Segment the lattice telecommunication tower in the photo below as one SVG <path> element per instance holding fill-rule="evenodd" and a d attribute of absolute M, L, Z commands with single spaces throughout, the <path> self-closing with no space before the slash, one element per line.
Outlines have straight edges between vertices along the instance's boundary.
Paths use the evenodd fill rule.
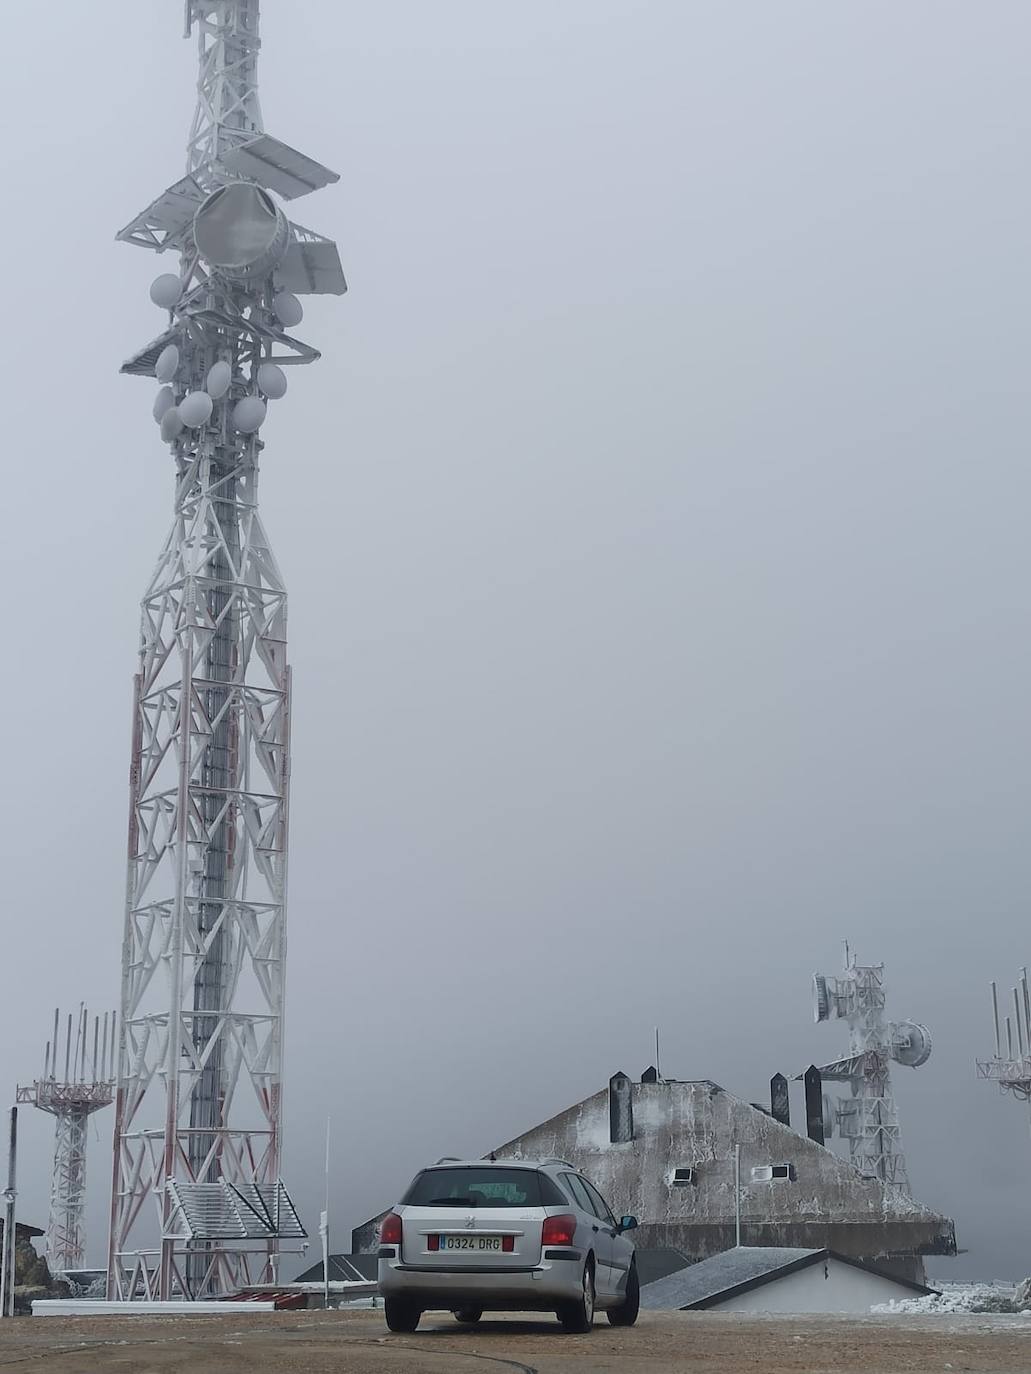
<path fill-rule="evenodd" d="M 835 1017 L 849 1022 L 849 1054 L 819 1069 L 823 1080 L 848 1084 L 849 1096 L 825 1102 L 825 1134 L 830 1135 L 835 1127 L 840 1136 L 848 1140 L 851 1161 L 861 1174 L 907 1191 L 909 1187 L 890 1072 L 892 1062 L 915 1068 L 925 1064 L 933 1046 L 927 1027 L 914 1021 L 888 1022 L 885 1016 L 884 964 L 859 965 L 846 945 L 844 977 L 813 976 L 814 1018 L 818 1023 Z"/>
<path fill-rule="evenodd" d="M 62 1025 L 60 1011 L 55 1011 L 53 1039 L 46 1044 L 43 1076 L 27 1086 L 17 1088 L 17 1102 L 33 1106 L 55 1117 L 55 1140 L 45 1254 L 51 1273 L 63 1274 L 85 1268 L 85 1237 L 86 1157 L 89 1117 L 112 1103 L 114 1097 L 115 1015 L 94 1016 L 91 1027 L 87 1009 L 81 1006 L 77 1017 L 68 1014 L 64 1029 L 65 1046 L 60 1046 Z"/>
<path fill-rule="evenodd" d="M 199 40 L 198 101 L 188 143 L 187 171 L 117 236 L 122 240 L 178 259 L 178 270 L 157 276 L 150 297 L 166 316 L 162 334 L 123 365 L 124 373 L 158 380 L 154 416 L 171 458 L 175 518 L 144 597 L 130 774 L 130 824 L 109 1263 L 110 1298 L 210 1297 L 257 1279 L 275 1281 L 281 1240 L 304 1236 L 280 1181 L 284 966 L 286 946 L 290 702 L 285 585 L 257 510 L 258 470 L 268 406 L 287 392 L 286 366 L 316 361 L 320 354 L 291 333 L 304 316 L 298 295 L 346 291 L 336 244 L 290 220 L 281 205 L 339 179 L 325 167 L 264 133 L 258 96 L 259 0 L 186 0 L 186 32 Z"/>
<path fill-rule="evenodd" d="M 990 983 L 991 991 L 995 1046 L 995 1056 L 990 1059 L 977 1061 L 977 1076 L 998 1083 L 1002 1091 L 1012 1094 L 1016 1099 L 1031 1102 L 1031 994 L 1029 990 L 1027 967 L 1021 969 L 1020 984 L 1012 989 L 1013 1013 L 1005 1016 L 1006 1045 L 1004 1054 L 1000 1029 L 1000 1018 L 997 986 L 995 982 Z"/>

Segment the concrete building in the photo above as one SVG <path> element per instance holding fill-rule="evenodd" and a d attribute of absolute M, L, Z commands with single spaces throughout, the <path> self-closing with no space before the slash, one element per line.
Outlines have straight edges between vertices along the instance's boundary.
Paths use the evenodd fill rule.
<path fill-rule="evenodd" d="M 617 1215 L 632 1212 L 641 1224 L 633 1239 L 641 1249 L 675 1249 L 692 1264 L 735 1247 L 735 1146 L 740 1146 L 742 1244 L 833 1251 L 920 1284 L 925 1280 L 924 1256 L 956 1253 L 955 1224 L 897 1189 L 861 1176 L 849 1162 L 710 1081 L 663 1081 L 651 1072 L 639 1083 L 618 1072 L 604 1089 L 496 1149 L 498 1158 L 561 1158 L 583 1170 L 598 1186 Z M 365 1252 L 377 1246 L 377 1219 L 355 1230 L 352 1249 Z"/>
<path fill-rule="evenodd" d="M 767 1247 L 741 1247 L 717 1255 L 641 1288 L 641 1307 L 651 1310 L 713 1310 L 746 1314 L 782 1313 L 801 1314 L 834 1313 L 868 1314 L 873 1305 L 928 1295 L 935 1291 L 829 1250 Z"/>

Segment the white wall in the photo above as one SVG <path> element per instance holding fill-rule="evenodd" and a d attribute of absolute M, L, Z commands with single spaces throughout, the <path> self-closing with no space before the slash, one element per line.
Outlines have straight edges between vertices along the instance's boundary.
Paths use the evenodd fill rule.
<path fill-rule="evenodd" d="M 784 1312 L 793 1313 L 867 1313 L 873 1304 L 915 1296 L 913 1290 L 892 1280 L 864 1272 L 830 1258 L 826 1263 L 816 1263 L 719 1304 L 711 1310 L 748 1313 Z"/>

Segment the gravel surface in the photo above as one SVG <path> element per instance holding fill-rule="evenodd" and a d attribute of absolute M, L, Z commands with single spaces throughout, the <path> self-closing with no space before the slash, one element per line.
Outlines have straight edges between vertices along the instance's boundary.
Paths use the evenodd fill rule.
<path fill-rule="evenodd" d="M 1031 1319 L 1017 1316 L 958 1316 L 862 1318 L 745 1317 L 702 1313 L 647 1313 L 633 1330 L 616 1330 L 601 1319 L 588 1336 L 564 1336 L 557 1323 L 513 1318 L 484 1321 L 476 1331 L 459 1330 L 448 1315 L 427 1314 L 414 1336 L 387 1334 L 380 1312 L 365 1311 L 200 1318 L 26 1318 L 0 1324 L 0 1370 L 64 1374 L 116 1371 L 121 1374 L 356 1374 L 500 1374 L 705 1374 L 895 1374 L 911 1371 L 977 1371 L 981 1374 L 1027 1374 L 1031 1369 Z"/>

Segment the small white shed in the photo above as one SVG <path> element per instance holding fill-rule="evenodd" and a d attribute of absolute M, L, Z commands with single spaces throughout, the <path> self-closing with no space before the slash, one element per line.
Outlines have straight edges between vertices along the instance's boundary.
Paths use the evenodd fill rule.
<path fill-rule="evenodd" d="M 641 1288 L 641 1307 L 657 1310 L 706 1310 L 758 1314 L 779 1312 L 797 1314 L 868 1313 L 873 1305 L 936 1291 L 879 1270 L 859 1260 L 825 1249 L 801 1249 L 766 1247 L 740 1247 L 711 1257 Z"/>

